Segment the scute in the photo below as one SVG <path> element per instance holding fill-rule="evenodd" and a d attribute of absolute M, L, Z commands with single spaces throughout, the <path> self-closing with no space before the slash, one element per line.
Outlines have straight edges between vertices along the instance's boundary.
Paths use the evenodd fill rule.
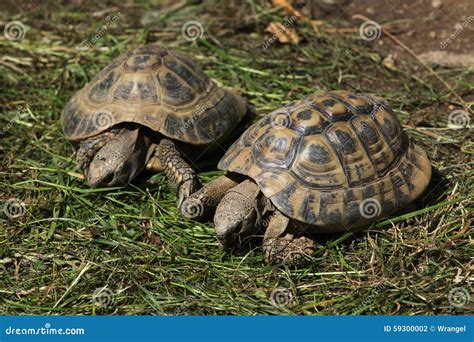
<path fill-rule="evenodd" d="M 134 83 L 130 81 L 126 82 L 124 82 L 117 87 L 114 92 L 113 98 L 116 100 L 128 100 L 131 92 L 134 87 Z"/>
<path fill-rule="evenodd" d="M 190 103 L 194 98 L 193 90 L 179 80 L 173 73 L 169 72 L 165 72 L 157 76 L 158 81 L 161 86 L 164 101 L 173 106 L 178 106 L 182 104 Z"/>
<path fill-rule="evenodd" d="M 271 133 L 268 133 L 259 137 L 255 142 L 255 144 L 252 149 L 256 162 L 263 167 L 270 168 L 274 167 L 283 168 L 287 168 L 293 160 L 296 151 L 294 146 L 298 144 L 298 136 L 289 130 L 277 129 Z"/>
<path fill-rule="evenodd" d="M 299 108 L 295 108 L 291 113 L 290 119 L 291 121 L 291 127 L 302 135 L 306 135 L 322 133 L 326 127 L 330 124 L 330 122 L 321 111 L 313 108 L 303 103 Z"/>
<path fill-rule="evenodd" d="M 134 54 L 129 57 L 125 62 L 124 67 L 128 70 L 135 72 L 144 71 L 150 71 L 156 68 L 162 64 L 162 59 L 158 56 L 152 53 L 152 51 L 143 51 L 143 53 Z"/>
<path fill-rule="evenodd" d="M 296 157 L 295 161 L 292 167 L 289 171 L 296 179 L 307 187 L 312 189 L 329 188 L 340 188 L 346 184 L 346 180 L 341 168 L 340 161 L 334 153 L 330 144 L 326 141 L 322 135 L 310 135 L 302 138 Z"/>
<path fill-rule="evenodd" d="M 182 80 L 179 81 L 186 83 L 190 86 L 190 88 L 194 89 L 198 91 L 204 91 L 208 80 L 207 76 L 203 74 L 201 78 L 193 73 L 190 68 L 185 65 L 177 60 L 165 60 L 165 66 Z"/>
<path fill-rule="evenodd" d="M 171 138 L 198 145 L 206 145 L 223 139 L 237 124 L 247 112 L 247 105 L 240 96 L 218 86 L 192 61 L 182 54 L 150 43 L 124 53 L 101 71 L 87 84 L 72 97 L 62 112 L 62 127 L 67 139 L 75 141 L 79 141 L 100 133 L 119 123 L 128 122 L 138 123 Z M 98 124 L 97 116 L 107 112 L 108 120 L 101 120 L 102 124 Z"/>
<path fill-rule="evenodd" d="M 363 227 L 401 208 L 421 194 L 428 184 L 431 176 L 431 165 L 424 151 L 409 140 L 386 102 L 374 96 L 341 91 L 336 91 L 320 95 L 315 94 L 308 96 L 293 104 L 285 106 L 269 114 L 254 124 L 231 146 L 218 165 L 220 169 L 243 174 L 255 180 L 264 194 L 284 214 L 298 221 L 308 224 L 316 231 L 341 231 Z M 285 125 L 275 124 L 275 117 L 279 118 L 278 122 L 285 122 Z M 289 122 L 280 119 L 289 117 Z"/>
<path fill-rule="evenodd" d="M 114 71 L 110 71 L 104 78 L 100 80 L 94 85 L 89 93 L 89 98 L 91 101 L 99 103 L 108 100 L 109 93 L 112 86 L 117 81 L 118 77 Z"/>
<path fill-rule="evenodd" d="M 323 134 L 330 142 L 341 163 L 348 185 L 352 186 L 373 181 L 375 179 L 376 175 L 374 167 L 360 139 L 347 122 L 338 122 L 327 128 L 329 129 Z"/>

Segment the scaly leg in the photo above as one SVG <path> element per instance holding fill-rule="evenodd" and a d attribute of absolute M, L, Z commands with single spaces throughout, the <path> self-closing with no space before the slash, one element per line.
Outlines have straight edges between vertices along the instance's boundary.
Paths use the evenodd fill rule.
<path fill-rule="evenodd" d="M 87 178 L 88 169 L 91 162 L 96 153 L 111 139 L 119 132 L 114 129 L 110 130 L 100 134 L 87 139 L 80 142 L 79 147 L 76 154 L 76 161 L 77 169 L 81 170 Z"/>
<path fill-rule="evenodd" d="M 290 266 L 302 266 L 307 262 L 305 257 L 314 254 L 316 247 L 314 241 L 306 237 L 301 237 L 295 238 L 295 233 L 290 224 L 290 220 L 279 211 L 275 211 L 267 221 L 267 228 L 263 240 L 263 248 L 268 262 L 275 264 L 281 263 Z"/>
<path fill-rule="evenodd" d="M 238 182 L 224 175 L 206 184 L 199 190 L 188 197 L 183 203 L 181 209 L 181 213 L 185 218 L 198 220 L 210 217 L 214 212 L 217 206 L 228 190 L 232 188 L 238 184 Z"/>
<path fill-rule="evenodd" d="M 178 208 L 181 208 L 183 201 L 193 193 L 200 189 L 201 185 L 199 181 L 196 173 L 193 169 L 184 159 L 172 140 L 163 138 L 160 142 L 155 150 L 155 155 L 148 163 L 147 168 L 154 170 L 163 170 L 167 176 L 169 181 L 178 189 Z"/>
<path fill-rule="evenodd" d="M 222 199 L 216 209 L 214 217 L 214 224 L 217 237 L 219 241 L 224 248 L 228 248 L 241 246 L 251 237 L 258 234 L 260 221 L 259 219 L 261 210 L 260 200 L 262 197 L 260 190 L 257 184 L 251 180 L 247 179 L 237 185 L 229 190 Z"/>

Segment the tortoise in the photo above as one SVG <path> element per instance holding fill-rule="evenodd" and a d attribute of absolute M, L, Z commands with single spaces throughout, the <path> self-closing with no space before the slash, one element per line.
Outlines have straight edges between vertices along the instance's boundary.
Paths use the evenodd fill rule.
<path fill-rule="evenodd" d="M 379 97 L 343 91 L 332 91 L 324 94 L 312 94 L 272 112 L 250 126 L 228 150 L 217 166 L 228 173 L 209 183 L 188 198 L 183 204 L 182 211 L 188 217 L 203 218 L 215 209 L 214 222 L 218 240 L 226 248 L 240 245 L 263 228 L 263 248 L 268 262 L 301 265 L 309 260 L 305 256 L 313 254 L 316 248 L 312 235 L 321 232 L 338 232 L 363 229 L 372 223 L 397 211 L 418 197 L 428 185 L 431 175 L 431 166 L 425 152 L 408 138 L 387 102 Z"/>
<path fill-rule="evenodd" d="M 78 168 L 83 171 L 91 187 L 124 185 L 130 181 L 144 168 L 153 171 L 164 171 L 171 182 L 178 188 L 179 204 L 191 193 L 200 188 L 196 173 L 186 160 L 185 149 L 203 151 L 216 142 L 223 141 L 247 113 L 247 105 L 241 96 L 216 84 L 189 58 L 175 51 L 153 44 L 138 47 L 122 54 L 100 72 L 70 99 L 62 113 L 62 129 L 67 139 L 79 143 L 76 158 Z"/>

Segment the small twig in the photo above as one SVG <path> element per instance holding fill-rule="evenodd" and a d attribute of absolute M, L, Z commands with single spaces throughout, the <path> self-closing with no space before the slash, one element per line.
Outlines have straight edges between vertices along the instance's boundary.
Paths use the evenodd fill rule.
<path fill-rule="evenodd" d="M 425 68 L 443 84 L 456 98 L 463 106 L 467 111 L 472 112 L 470 108 L 467 104 L 455 90 L 440 76 L 435 71 L 416 55 L 413 51 L 397 38 L 389 32 L 382 27 L 382 32 L 388 37 L 396 43 L 412 56 Z"/>
<path fill-rule="evenodd" d="M 0 60 L 0 65 L 2 65 L 11 69 L 15 71 L 24 75 L 27 75 L 27 73 L 14 65 L 11 63 L 5 62 L 7 61 Z"/>
<path fill-rule="evenodd" d="M 308 19 L 307 17 L 303 15 L 300 11 L 296 9 L 290 4 L 288 0 L 272 0 L 273 6 L 282 8 L 288 13 L 304 20 L 305 21 L 309 20 Z"/>
<path fill-rule="evenodd" d="M 456 91 L 440 76 L 429 66 L 414 53 L 410 48 L 388 31 L 387 27 L 380 25 L 381 31 L 383 33 L 413 57 L 426 69 L 442 83 L 454 96 L 462 105 L 466 111 L 472 113 L 472 110 Z M 358 14 L 353 16 L 353 18 L 360 19 L 366 21 L 372 21 L 363 15 Z"/>
<path fill-rule="evenodd" d="M 66 296 L 74 286 L 78 283 L 80 279 L 84 274 L 92 265 L 90 262 L 87 262 L 87 263 L 80 272 L 79 274 L 74 280 L 64 293 L 55 304 L 52 308 L 56 308 L 59 304 Z"/>

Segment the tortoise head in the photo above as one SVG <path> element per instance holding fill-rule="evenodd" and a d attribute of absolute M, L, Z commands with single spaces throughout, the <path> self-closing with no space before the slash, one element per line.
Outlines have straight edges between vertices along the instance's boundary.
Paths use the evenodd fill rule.
<path fill-rule="evenodd" d="M 256 184 L 249 180 L 245 181 L 230 189 L 222 199 L 217 207 L 214 218 L 215 229 L 217 234 L 217 238 L 223 247 L 227 248 L 241 245 L 250 237 L 258 231 L 258 199 L 260 194 L 260 190 Z"/>
<path fill-rule="evenodd" d="M 89 164 L 84 166 L 84 172 L 91 187 L 97 187 L 118 186 L 126 184 L 134 178 L 145 166 L 151 150 L 152 144 L 150 140 L 139 127 L 131 128 L 126 128 L 120 129 L 117 134 L 105 138 L 105 144 L 95 154 L 92 158 Z"/>

